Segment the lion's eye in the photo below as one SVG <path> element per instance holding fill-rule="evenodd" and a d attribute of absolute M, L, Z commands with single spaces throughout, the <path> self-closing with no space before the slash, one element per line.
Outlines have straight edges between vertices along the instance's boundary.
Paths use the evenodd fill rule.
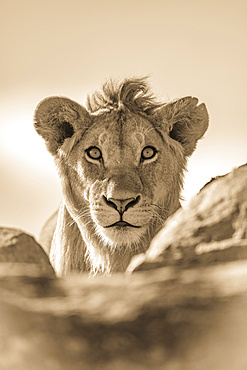
<path fill-rule="evenodd" d="M 96 160 L 100 160 L 102 158 L 102 154 L 99 148 L 95 147 L 91 147 L 86 150 L 86 152 L 87 156 L 91 159 Z"/>
<path fill-rule="evenodd" d="M 154 147 L 150 146 L 145 147 L 142 151 L 141 155 L 141 159 L 144 160 L 152 159 L 156 155 L 157 151 Z"/>

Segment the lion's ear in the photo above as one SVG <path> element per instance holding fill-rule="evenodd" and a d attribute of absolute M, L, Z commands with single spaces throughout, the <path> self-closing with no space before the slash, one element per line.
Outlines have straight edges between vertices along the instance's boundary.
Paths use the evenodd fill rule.
<path fill-rule="evenodd" d="M 166 124 L 171 138 L 181 143 L 184 149 L 185 156 L 190 156 L 196 148 L 197 141 L 203 136 L 206 131 L 208 127 L 208 123 L 209 119 L 207 109 L 205 104 L 198 104 L 198 99 L 193 97 L 186 97 L 167 104 L 162 108 L 160 109 L 159 113 L 162 117 Z"/>
<path fill-rule="evenodd" d="M 66 138 L 72 137 L 75 132 L 80 129 L 81 130 L 86 129 L 90 122 L 90 116 L 86 109 L 77 103 L 67 98 L 59 97 L 50 97 L 41 101 L 37 107 L 34 114 L 34 126 L 38 134 L 45 140 L 48 151 L 52 154 L 55 155 L 60 146 L 61 146 Z"/>

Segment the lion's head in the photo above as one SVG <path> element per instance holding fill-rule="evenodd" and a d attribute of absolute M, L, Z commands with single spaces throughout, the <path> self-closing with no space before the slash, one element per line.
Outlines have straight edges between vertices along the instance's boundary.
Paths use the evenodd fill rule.
<path fill-rule="evenodd" d="M 96 93 L 88 99 L 87 109 L 67 98 L 51 97 L 44 100 L 38 105 L 35 114 L 35 128 L 44 139 L 48 149 L 55 158 L 61 181 L 64 204 L 71 218 L 76 224 L 80 232 L 87 259 L 97 258 L 102 255 L 128 254 L 132 255 L 148 248 L 149 242 L 161 227 L 165 219 L 179 207 L 179 200 L 187 158 L 194 151 L 197 141 L 205 132 L 208 126 L 208 114 L 204 104 L 198 105 L 198 98 L 186 97 L 167 104 L 161 104 L 150 95 L 145 79 L 128 79 L 116 84 L 109 82 L 104 85 L 102 94 Z"/>

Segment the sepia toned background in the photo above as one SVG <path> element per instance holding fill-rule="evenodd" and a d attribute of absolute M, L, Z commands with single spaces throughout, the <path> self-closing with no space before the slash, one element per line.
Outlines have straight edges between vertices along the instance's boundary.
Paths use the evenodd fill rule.
<path fill-rule="evenodd" d="M 19 227 L 36 235 L 45 219 L 57 208 L 61 200 L 58 179 L 52 157 L 47 153 L 43 141 L 36 133 L 32 125 L 33 111 L 40 100 L 49 95 L 64 95 L 81 103 L 85 101 L 87 93 L 100 87 L 107 78 L 150 75 L 150 83 L 155 93 L 165 101 L 192 94 L 207 104 L 210 116 L 210 128 L 189 161 L 183 196 L 187 201 L 194 194 L 213 176 L 225 173 L 246 162 L 247 154 L 247 87 L 247 6 L 245 0 L 174 1 L 170 0 L 129 0 L 121 1 L 45 0 L 41 1 L 25 0 L 10 0 L 1 3 L 0 25 L 1 30 L 0 88 L 0 225 Z"/>

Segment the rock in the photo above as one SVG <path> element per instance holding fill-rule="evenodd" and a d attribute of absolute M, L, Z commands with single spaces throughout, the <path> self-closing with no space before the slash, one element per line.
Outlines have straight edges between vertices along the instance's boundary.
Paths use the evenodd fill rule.
<path fill-rule="evenodd" d="M 37 267 L 33 267 L 41 273 L 54 275 L 54 271 L 49 261 L 48 257 L 40 245 L 36 242 L 34 238 L 20 230 L 9 228 L 0 228 L 0 262 L 6 262 L 10 264 L 18 262 L 21 263 L 27 263 L 35 265 Z"/>
<path fill-rule="evenodd" d="M 183 209 L 179 209 L 176 213 L 167 220 L 164 227 L 156 236 L 153 240 L 150 247 L 146 253 L 135 257 L 131 262 L 128 268 L 129 272 L 156 268 L 163 266 L 175 265 L 186 266 L 207 265 L 211 263 L 216 263 L 247 258 L 247 165 L 244 165 L 224 176 L 221 176 L 206 185 L 197 196 L 192 199 Z"/>
<path fill-rule="evenodd" d="M 246 346 L 247 334 L 247 261 L 236 261 L 221 265 L 186 270 L 175 267 L 166 267 L 151 271 L 139 272 L 130 276 L 117 275 L 110 278 L 99 278 L 89 279 L 84 275 L 71 276 L 61 279 L 32 276 L 29 272 L 24 277 L 14 265 L 10 275 L 0 274 L 0 370 L 78 370 L 85 369 L 116 370 L 157 369 L 178 370 L 230 370 L 234 369 L 243 370 L 247 368 Z"/>

